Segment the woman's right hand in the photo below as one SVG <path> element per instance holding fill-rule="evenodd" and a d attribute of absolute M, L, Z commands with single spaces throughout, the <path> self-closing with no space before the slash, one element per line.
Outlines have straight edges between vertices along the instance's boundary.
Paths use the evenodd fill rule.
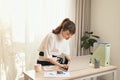
<path fill-rule="evenodd" d="M 64 69 L 68 68 L 68 65 L 64 64 L 63 64 L 60 65 L 61 68 L 66 68 Z"/>

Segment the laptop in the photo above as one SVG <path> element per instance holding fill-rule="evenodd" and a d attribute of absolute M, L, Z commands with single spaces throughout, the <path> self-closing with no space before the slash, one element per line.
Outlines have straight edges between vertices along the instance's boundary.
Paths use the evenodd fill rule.
<path fill-rule="evenodd" d="M 68 63 L 69 66 L 68 71 L 71 71 L 69 72 L 74 71 L 75 71 L 88 68 L 90 63 L 89 64 L 90 60 L 90 56 L 88 55 L 84 55 L 86 56 L 81 56 L 73 58 L 69 64 Z"/>

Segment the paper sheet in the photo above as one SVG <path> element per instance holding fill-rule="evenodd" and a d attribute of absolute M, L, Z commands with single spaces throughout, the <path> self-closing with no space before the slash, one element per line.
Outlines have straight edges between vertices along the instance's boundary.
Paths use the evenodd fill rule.
<path fill-rule="evenodd" d="M 57 72 L 53 71 L 55 72 L 46 72 L 44 73 L 44 77 L 69 77 L 70 76 L 69 72 L 64 72 L 61 74 L 57 74 Z"/>

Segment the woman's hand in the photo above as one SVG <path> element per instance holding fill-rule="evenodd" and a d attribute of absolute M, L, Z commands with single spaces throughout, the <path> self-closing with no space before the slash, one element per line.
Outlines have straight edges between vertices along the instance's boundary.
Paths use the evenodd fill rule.
<path fill-rule="evenodd" d="M 64 64 L 62 64 L 61 63 L 60 68 L 67 69 L 68 69 L 68 65 Z"/>
<path fill-rule="evenodd" d="M 67 69 L 68 69 L 68 65 L 66 64 L 61 64 L 54 60 L 55 59 L 49 58 L 47 60 L 52 63 L 60 67 L 60 68 Z"/>

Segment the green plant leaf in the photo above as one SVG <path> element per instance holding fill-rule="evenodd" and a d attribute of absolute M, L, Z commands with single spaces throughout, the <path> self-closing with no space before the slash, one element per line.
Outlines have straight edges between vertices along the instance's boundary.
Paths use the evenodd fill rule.
<path fill-rule="evenodd" d="M 81 48 L 88 49 L 91 51 L 90 52 L 92 51 L 89 49 L 91 49 L 92 46 L 93 48 L 94 43 L 98 41 L 96 40 L 101 37 L 98 36 L 93 34 L 93 32 L 85 31 L 84 35 L 85 36 L 81 37 Z"/>
<path fill-rule="evenodd" d="M 98 41 L 95 39 L 89 39 L 88 41 L 91 47 L 92 46 L 93 48 L 94 43 Z"/>
<path fill-rule="evenodd" d="M 88 39 L 90 37 L 86 36 L 83 36 L 81 39 L 81 41 L 84 41 Z"/>
<path fill-rule="evenodd" d="M 94 35 L 92 35 L 92 36 L 92 37 L 99 38 L 101 37 Z"/>
<path fill-rule="evenodd" d="M 91 46 L 90 45 L 88 41 L 84 41 L 81 46 L 83 48 L 87 49 Z"/>
<path fill-rule="evenodd" d="M 93 32 L 88 32 L 88 34 L 93 34 Z"/>

